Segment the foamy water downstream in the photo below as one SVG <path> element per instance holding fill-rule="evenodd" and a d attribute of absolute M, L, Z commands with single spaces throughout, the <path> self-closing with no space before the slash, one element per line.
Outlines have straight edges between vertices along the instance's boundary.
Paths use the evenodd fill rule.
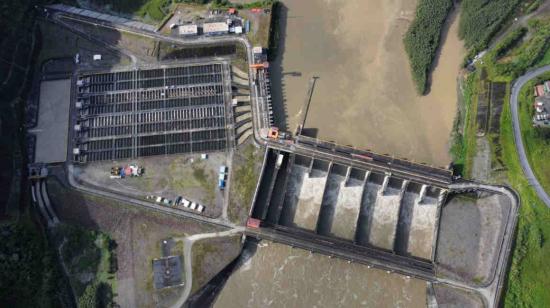
<path fill-rule="evenodd" d="M 279 244 L 264 241 L 259 244 L 255 255 L 229 278 L 214 307 L 228 308 L 239 307 L 357 307 L 426 307 L 426 282 L 414 279 L 409 279 L 396 274 L 389 274 L 384 271 L 374 269 L 370 269 L 365 266 L 356 264 L 349 264 L 345 261 L 316 254 L 312 254 L 306 251 Z"/>

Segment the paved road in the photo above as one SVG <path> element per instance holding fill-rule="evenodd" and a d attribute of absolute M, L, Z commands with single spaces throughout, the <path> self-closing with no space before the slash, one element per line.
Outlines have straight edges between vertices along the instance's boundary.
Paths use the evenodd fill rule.
<path fill-rule="evenodd" d="M 550 197 L 539 182 L 536 177 L 528 161 L 522 138 L 519 118 L 518 109 L 518 98 L 521 88 L 530 80 L 546 72 L 550 72 L 550 65 L 548 65 L 531 71 L 520 77 L 514 82 L 512 89 L 510 101 L 511 107 L 514 136 L 515 144 L 523 171 L 530 184 L 535 190 L 540 199 L 544 202 L 546 206 L 550 208 Z"/>

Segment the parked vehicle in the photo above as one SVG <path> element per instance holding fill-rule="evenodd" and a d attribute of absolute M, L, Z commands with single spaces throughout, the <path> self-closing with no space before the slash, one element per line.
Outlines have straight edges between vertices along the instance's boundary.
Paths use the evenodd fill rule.
<path fill-rule="evenodd" d="M 180 204 L 183 198 L 180 196 L 179 196 L 175 199 L 174 204 L 175 206 L 176 204 L 176 206 Z"/>
<path fill-rule="evenodd" d="M 112 178 L 124 178 L 127 176 L 137 177 L 142 176 L 144 172 L 144 168 L 140 167 L 136 165 L 126 165 L 128 166 L 119 167 L 115 166 L 111 167 L 110 176 Z"/>
<path fill-rule="evenodd" d="M 202 213 L 204 210 L 204 206 L 202 205 L 198 205 L 197 209 L 196 210 L 200 213 Z"/>
<path fill-rule="evenodd" d="M 195 210 L 197 206 L 198 205 L 194 202 L 192 202 L 190 206 L 191 211 L 192 210 Z"/>
<path fill-rule="evenodd" d="M 224 190 L 226 185 L 225 181 L 227 172 L 227 166 L 223 165 L 219 168 L 218 187 L 220 190 Z"/>

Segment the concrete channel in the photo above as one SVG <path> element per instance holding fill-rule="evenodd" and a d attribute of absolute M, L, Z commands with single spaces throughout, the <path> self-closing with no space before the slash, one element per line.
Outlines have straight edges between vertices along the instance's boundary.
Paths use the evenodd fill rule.
<path fill-rule="evenodd" d="M 446 191 L 439 188 L 413 182 L 387 174 L 383 174 L 348 165 L 338 164 L 314 158 L 273 149 L 269 149 L 252 211 L 250 216 L 273 226 L 324 238 L 329 238 L 414 259 L 424 260 L 429 263 L 433 262 L 433 254 L 437 229 L 439 211 Z"/>

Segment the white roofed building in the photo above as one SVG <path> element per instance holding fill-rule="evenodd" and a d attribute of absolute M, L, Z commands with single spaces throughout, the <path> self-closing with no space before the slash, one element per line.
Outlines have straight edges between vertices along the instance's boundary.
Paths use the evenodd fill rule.
<path fill-rule="evenodd" d="M 197 25 L 193 24 L 189 24 L 187 25 L 180 25 L 178 28 L 178 34 L 184 36 L 198 35 L 198 29 Z"/>
<path fill-rule="evenodd" d="M 203 24 L 203 33 L 206 35 L 216 35 L 225 34 L 229 32 L 229 26 L 227 23 L 223 22 L 215 22 L 213 23 L 207 23 Z"/>

